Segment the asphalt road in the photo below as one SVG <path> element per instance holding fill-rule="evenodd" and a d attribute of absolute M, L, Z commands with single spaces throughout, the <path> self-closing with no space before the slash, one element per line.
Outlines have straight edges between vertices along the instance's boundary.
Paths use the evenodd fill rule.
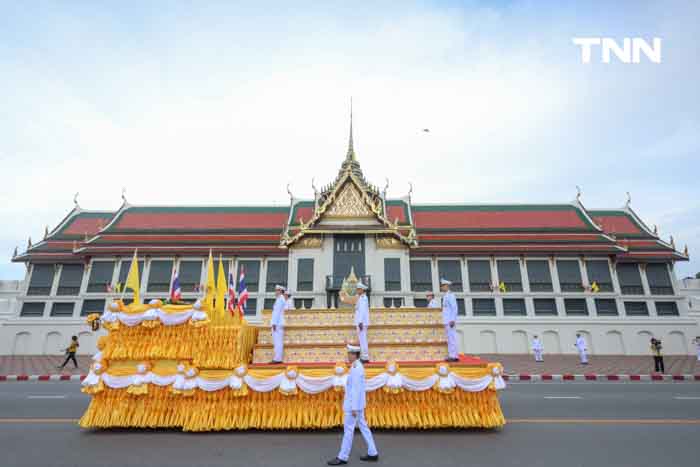
<path fill-rule="evenodd" d="M 375 435 L 383 466 L 567 466 L 657 466 L 696 465 L 700 449 L 700 385 L 695 383 L 512 383 L 501 395 L 503 408 L 509 423 L 503 430 L 437 431 L 423 432 L 378 431 Z M 74 424 L 89 401 L 74 383 L 32 383 L 0 383 L 0 466 L 243 466 L 320 466 L 337 454 L 341 431 L 296 432 L 238 432 L 195 434 L 163 430 L 130 431 L 126 430 L 83 431 Z M 351 464 L 364 465 L 358 460 L 365 446 L 358 433 Z"/>

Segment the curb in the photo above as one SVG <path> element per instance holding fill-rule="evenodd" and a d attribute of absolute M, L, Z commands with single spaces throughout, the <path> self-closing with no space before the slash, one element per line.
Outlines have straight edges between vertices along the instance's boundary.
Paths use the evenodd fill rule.
<path fill-rule="evenodd" d="M 27 381 L 76 381 L 81 381 L 88 375 L 80 374 L 62 374 L 40 375 L 27 375 L 23 374 L 21 375 L 0 375 L 0 382 Z"/>
<path fill-rule="evenodd" d="M 519 373 L 521 374 L 504 374 L 503 377 L 505 381 L 516 381 L 520 382 L 551 381 L 555 382 L 562 381 L 643 381 L 647 382 L 660 381 L 695 381 L 700 382 L 700 374 L 676 374 L 672 375 L 668 374 L 634 374 L 632 375 L 622 374 L 537 374 Z"/>

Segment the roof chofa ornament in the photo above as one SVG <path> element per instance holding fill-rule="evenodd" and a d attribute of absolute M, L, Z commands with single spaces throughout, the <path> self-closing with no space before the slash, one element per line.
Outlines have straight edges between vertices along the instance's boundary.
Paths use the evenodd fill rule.
<path fill-rule="evenodd" d="M 126 197 L 126 187 L 122 187 L 121 196 L 122 201 L 125 206 L 129 204 Z"/>
<path fill-rule="evenodd" d="M 688 257 L 689 255 L 688 249 L 688 245 L 686 244 L 684 247 L 684 252 L 683 250 L 684 256 Z"/>
<path fill-rule="evenodd" d="M 13 258 L 16 258 L 18 255 L 18 248 L 19 247 L 15 246 L 13 256 Z"/>
<path fill-rule="evenodd" d="M 658 237 L 659 236 L 658 233 L 658 227 L 655 223 L 653 231 L 654 236 Z"/>
<path fill-rule="evenodd" d="M 577 194 L 576 195 L 576 201 L 577 203 L 581 203 L 582 190 L 581 190 L 580 186 L 576 185 Z"/>
<path fill-rule="evenodd" d="M 76 209 L 80 209 L 80 206 L 78 200 L 79 192 L 77 192 L 74 194 L 73 201 L 75 210 Z"/>
<path fill-rule="evenodd" d="M 632 199 L 629 191 L 627 191 L 626 194 L 627 198 L 626 199 L 625 208 L 629 209 L 631 204 Z"/>
<path fill-rule="evenodd" d="M 671 246 L 673 249 L 674 250 L 676 249 L 674 237 L 671 234 L 670 238 L 670 242 Z"/>
<path fill-rule="evenodd" d="M 47 225 L 45 226 L 44 239 L 48 238 L 49 234 L 49 226 Z"/>
<path fill-rule="evenodd" d="M 31 237 L 28 237 L 27 248 L 28 249 L 32 248 L 32 242 Z"/>

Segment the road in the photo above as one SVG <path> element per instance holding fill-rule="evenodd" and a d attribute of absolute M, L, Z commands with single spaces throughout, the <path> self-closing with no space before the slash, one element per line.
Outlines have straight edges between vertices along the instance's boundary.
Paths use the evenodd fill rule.
<path fill-rule="evenodd" d="M 570 467 L 695 465 L 700 448 L 700 385 L 693 383 L 512 383 L 501 395 L 502 405 L 509 423 L 502 431 L 378 431 L 375 435 L 383 466 L 563 466 Z M 293 432 L 238 432 L 195 434 L 163 430 L 130 431 L 126 430 L 83 431 L 74 424 L 89 401 L 74 383 L 30 383 L 0 383 L 0 448 L 5 466 L 273 466 L 321 466 L 338 451 L 341 431 Z M 364 448 L 358 433 L 351 463 L 363 466 L 358 458 Z"/>

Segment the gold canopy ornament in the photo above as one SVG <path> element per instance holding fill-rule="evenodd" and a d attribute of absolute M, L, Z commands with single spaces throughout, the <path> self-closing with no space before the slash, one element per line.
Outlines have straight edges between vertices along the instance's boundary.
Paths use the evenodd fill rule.
<path fill-rule="evenodd" d="M 341 287 L 341 291 L 346 295 L 352 297 L 356 296 L 356 287 L 359 281 L 355 273 L 354 269 L 351 265 L 351 270 L 347 277 L 343 281 Z"/>

